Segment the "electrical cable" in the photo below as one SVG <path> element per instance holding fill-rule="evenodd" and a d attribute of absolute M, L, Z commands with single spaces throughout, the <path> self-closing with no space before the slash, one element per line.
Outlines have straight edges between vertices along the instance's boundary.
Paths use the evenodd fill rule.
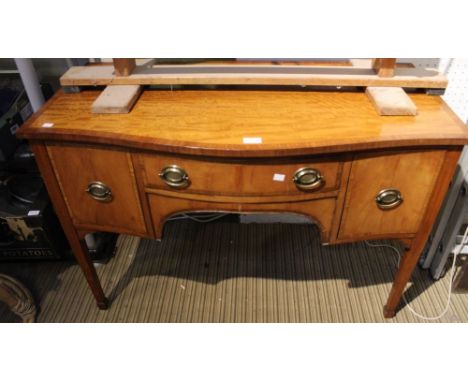
<path fill-rule="evenodd" d="M 430 317 L 422 315 L 414 310 L 406 299 L 403 294 L 403 299 L 406 305 L 413 315 L 419 318 L 426 320 L 437 320 L 443 317 L 447 313 L 450 306 L 451 299 L 453 286 L 453 282 L 455 274 L 456 260 L 466 244 L 466 239 L 468 235 L 468 225 L 462 239 L 461 243 L 458 248 L 454 251 L 453 262 L 451 267 L 451 271 L 450 275 L 447 302 L 445 308 L 439 315 Z M 392 245 L 386 244 L 373 244 L 367 241 L 364 242 L 371 247 L 384 247 L 389 248 L 396 252 L 398 256 L 398 260 L 397 267 L 398 268 L 401 259 L 401 255 L 398 249 Z"/>
<path fill-rule="evenodd" d="M 412 314 L 419 318 L 426 320 L 437 320 L 443 317 L 447 313 L 450 306 L 456 263 L 457 258 L 464 247 L 468 234 L 468 225 L 462 238 L 461 245 L 455 250 L 454 254 L 449 283 L 447 303 L 443 311 L 439 315 L 430 317 L 429 316 L 425 316 L 415 311 L 403 295 L 403 300 Z M 201 223 L 208 223 L 228 215 L 229 214 L 217 214 L 191 215 L 184 213 L 169 219 L 168 221 L 188 219 Z M 398 256 L 397 267 L 399 266 L 401 259 L 400 251 L 394 246 L 387 244 L 373 244 L 368 241 L 364 242 L 370 247 L 380 247 L 389 248 L 395 252 Z"/>
<path fill-rule="evenodd" d="M 168 221 L 179 220 L 188 219 L 201 223 L 206 223 L 214 221 L 223 217 L 229 214 L 224 213 L 224 214 L 215 213 L 213 214 L 195 215 L 191 215 L 183 213 L 182 212 L 181 216 L 176 216 L 168 219 Z"/>

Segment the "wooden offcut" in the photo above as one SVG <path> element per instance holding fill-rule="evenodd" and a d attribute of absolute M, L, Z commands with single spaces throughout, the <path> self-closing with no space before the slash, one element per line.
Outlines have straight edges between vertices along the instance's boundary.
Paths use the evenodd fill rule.
<path fill-rule="evenodd" d="M 117 76 L 128 76 L 132 73 L 136 66 L 136 60 L 133 58 L 114 58 L 113 60 L 114 70 L 114 74 Z"/>
<path fill-rule="evenodd" d="M 115 85 L 106 87 L 106 88 L 94 102 L 92 106 L 92 112 L 99 114 L 124 114 L 129 112 L 138 98 L 143 87 L 139 85 Z"/>
<path fill-rule="evenodd" d="M 372 59 L 372 66 L 373 68 L 376 72 L 379 77 L 393 77 L 395 73 L 396 59 L 397 58 L 376 58 Z"/>
<path fill-rule="evenodd" d="M 377 112 L 383 116 L 394 116 L 417 115 L 418 111 L 416 106 L 409 96 L 405 92 L 402 88 L 396 87 L 367 87 L 366 93 L 372 102 Z"/>
<path fill-rule="evenodd" d="M 446 89 L 448 82 L 446 76 L 433 69 L 397 67 L 392 77 L 380 77 L 372 67 L 370 63 L 366 66 L 311 66 L 289 65 L 171 65 L 137 66 L 129 76 L 115 76 L 113 66 L 108 65 L 98 66 L 84 66 L 72 67 L 61 77 L 60 82 L 62 86 L 142 85 L 289 85 L 312 86 L 385 86 L 415 88 L 438 89 Z"/>

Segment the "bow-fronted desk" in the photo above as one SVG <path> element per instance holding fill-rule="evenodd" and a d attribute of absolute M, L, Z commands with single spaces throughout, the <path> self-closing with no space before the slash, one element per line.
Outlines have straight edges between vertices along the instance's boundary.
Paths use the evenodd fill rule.
<path fill-rule="evenodd" d="M 89 232 L 106 231 L 159 239 L 163 236 L 164 222 L 174 214 L 191 211 L 254 212 L 291 212 L 305 215 L 313 219 L 320 228 L 322 243 L 333 244 L 372 239 L 402 239 L 406 248 L 384 310 L 385 317 L 394 316 L 403 291 L 417 262 L 448 188 L 463 145 L 468 143 L 468 130 L 440 98 L 423 94 L 410 95 L 420 113 L 416 116 L 383 117 L 378 115 L 363 92 L 260 90 L 145 90 L 130 113 L 115 115 L 92 114 L 90 108 L 100 91 L 88 90 L 73 94 L 57 93 L 19 132 L 20 137 L 29 139 L 56 210 L 77 260 L 85 275 L 99 307 L 105 309 L 108 303 L 86 248 L 84 237 Z"/>

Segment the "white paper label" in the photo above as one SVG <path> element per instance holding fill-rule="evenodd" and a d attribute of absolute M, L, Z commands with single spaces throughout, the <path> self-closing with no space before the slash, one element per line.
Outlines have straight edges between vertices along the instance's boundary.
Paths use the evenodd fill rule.
<path fill-rule="evenodd" d="M 54 126 L 54 123 L 48 122 L 44 123 L 42 125 L 43 128 L 50 128 Z"/>
<path fill-rule="evenodd" d="M 38 210 L 31 210 L 28 212 L 28 216 L 38 216 L 40 213 L 40 211 Z"/>
<path fill-rule="evenodd" d="M 275 173 L 273 176 L 273 181 L 282 182 L 286 181 L 285 180 L 285 176 L 286 178 L 285 174 L 281 174 Z"/>
<path fill-rule="evenodd" d="M 244 137 L 243 139 L 243 143 L 246 144 L 262 144 L 262 138 L 260 137 Z"/>

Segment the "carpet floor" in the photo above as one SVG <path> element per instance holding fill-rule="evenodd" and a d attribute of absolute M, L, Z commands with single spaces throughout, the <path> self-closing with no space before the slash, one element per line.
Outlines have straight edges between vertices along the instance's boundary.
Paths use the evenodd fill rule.
<path fill-rule="evenodd" d="M 390 290 L 398 258 L 392 249 L 368 247 L 364 242 L 332 246 L 321 246 L 317 227 L 306 224 L 243 224 L 227 221 L 220 221 L 202 224 L 186 220 L 179 220 L 166 223 L 164 239 L 160 242 L 127 236 L 119 236 L 115 255 L 107 264 L 96 266 L 102 285 L 111 302 L 110 308 L 104 312 L 98 309 L 79 267 L 73 262 L 0 263 L 0 272 L 18 278 L 31 290 L 39 310 L 37 322 L 388 322 L 428 322 L 414 316 L 404 302 L 395 318 L 388 320 L 383 318 L 382 309 Z M 427 272 L 417 268 L 405 293 L 406 299 L 415 310 L 424 315 L 435 316 L 444 309 L 447 297 L 448 276 L 434 283 Z M 438 322 L 468 322 L 468 294 L 453 295 L 449 311 Z M 0 304 L 0 322 L 20 322 L 17 317 Z M 397 242 L 383 241 L 391 244 L 399 246 Z"/>

